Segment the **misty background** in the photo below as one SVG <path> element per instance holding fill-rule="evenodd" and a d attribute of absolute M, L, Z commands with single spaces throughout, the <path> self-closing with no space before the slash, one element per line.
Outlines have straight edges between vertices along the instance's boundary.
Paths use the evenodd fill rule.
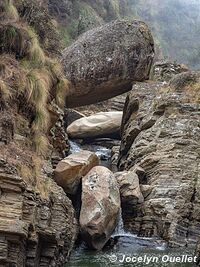
<path fill-rule="evenodd" d="M 106 22 L 121 18 L 139 19 L 146 22 L 152 30 L 156 46 L 156 59 L 166 59 L 175 60 L 180 63 L 184 63 L 194 70 L 200 68 L 200 0 L 58 0 L 49 0 L 49 6 L 50 12 L 59 22 L 62 35 L 61 37 L 64 42 L 64 45 L 67 46 L 82 33 L 90 29 L 101 25 Z"/>
<path fill-rule="evenodd" d="M 157 52 L 159 58 L 168 58 L 174 60 L 176 60 L 181 63 L 184 63 L 193 68 L 200 68 L 200 0 L 129 0 L 129 4 L 131 8 L 130 15 L 142 20 L 148 23 L 152 30 L 156 44 Z"/>

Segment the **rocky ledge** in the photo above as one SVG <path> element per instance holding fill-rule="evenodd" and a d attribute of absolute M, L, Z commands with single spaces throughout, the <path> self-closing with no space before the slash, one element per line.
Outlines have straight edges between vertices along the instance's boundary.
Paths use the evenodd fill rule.
<path fill-rule="evenodd" d="M 200 74 L 193 72 L 187 72 L 176 76 L 170 81 L 170 84 L 156 83 L 136 84 L 127 98 L 125 106 L 122 127 L 122 141 L 118 165 L 121 170 L 133 170 L 135 166 L 139 166 L 146 172 L 139 175 L 140 185 L 150 185 L 151 190 L 145 198 L 143 203 L 139 203 L 135 207 L 134 212 L 125 216 L 125 225 L 129 230 L 142 236 L 158 236 L 168 241 L 171 246 L 195 246 L 197 240 L 200 234 L 200 203 L 200 199 L 199 195 L 200 189 L 199 169 L 200 159 L 200 128 L 199 121 L 200 117 L 199 100 L 199 86 Z"/>
<path fill-rule="evenodd" d="M 73 246 L 76 235 L 76 222 L 74 218 L 74 211 L 71 202 L 66 196 L 63 190 L 59 187 L 49 178 L 48 183 L 49 194 L 48 198 L 44 199 L 34 190 L 26 184 L 22 178 L 18 176 L 16 170 L 4 161 L 0 159 L 0 244 L 0 266 L 38 266 L 47 267 L 60 266 L 65 263 Z"/>

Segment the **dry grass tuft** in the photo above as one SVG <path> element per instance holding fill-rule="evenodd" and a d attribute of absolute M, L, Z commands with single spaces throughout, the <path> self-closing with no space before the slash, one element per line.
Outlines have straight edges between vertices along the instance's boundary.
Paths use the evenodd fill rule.
<path fill-rule="evenodd" d="M 49 96 L 49 92 L 51 83 L 51 81 L 49 78 L 48 73 L 42 72 L 36 71 L 38 70 L 33 70 L 28 73 L 26 79 L 27 77 L 27 84 L 26 89 L 27 101 L 34 107 L 35 113 L 34 120 L 32 124 L 32 128 L 34 132 L 47 132 L 48 130 L 50 118 L 49 120 L 49 113 L 47 109 L 47 104 Z"/>
<path fill-rule="evenodd" d="M 35 135 L 34 140 L 34 144 L 35 150 L 38 156 L 40 156 L 45 157 L 48 153 L 50 146 L 48 138 L 45 135 L 41 134 L 37 134 L 39 135 Z"/>
<path fill-rule="evenodd" d="M 7 105 L 7 103 L 11 97 L 12 96 L 10 87 L 2 80 L 0 80 L 0 110 L 3 110 Z"/>
<path fill-rule="evenodd" d="M 32 180 L 33 172 L 31 171 L 33 171 L 31 167 L 27 165 L 23 164 L 21 166 L 20 164 L 17 168 L 20 176 L 21 176 L 26 180 L 24 181 L 31 182 Z"/>
<path fill-rule="evenodd" d="M 10 88 L 3 80 L 0 80 L 0 99 L 3 98 L 5 100 L 9 100 L 11 97 L 12 96 Z"/>
<path fill-rule="evenodd" d="M 46 80 L 42 75 L 42 73 L 40 73 L 37 71 L 29 71 L 26 77 L 27 79 L 27 88 L 26 86 L 27 92 L 27 98 L 28 102 L 31 102 L 36 108 L 37 109 L 44 107 L 47 102 L 48 97 L 49 93 L 49 89 L 47 85 Z"/>
<path fill-rule="evenodd" d="M 48 108 L 48 104 L 54 99 L 61 108 L 64 107 L 65 99 L 69 90 L 69 83 L 67 79 L 64 78 L 62 66 L 58 60 L 49 58 L 45 55 L 45 52 L 41 46 L 42 40 L 41 41 L 42 36 L 37 32 L 41 36 L 39 37 L 36 33 L 37 27 L 29 21 L 19 21 L 19 16 L 12 0 L 0 1 L 0 14 L 5 13 L 8 18 L 4 21 L 0 19 L 0 53 L 3 55 L 8 54 L 8 57 L 12 58 L 19 64 L 14 68 L 9 63 L 9 67 L 6 66 L 6 62 L 0 63 L 0 75 L 1 75 L 2 68 L 5 73 L 0 82 L 0 100 L 8 101 L 11 96 L 11 91 L 17 98 L 19 103 L 18 107 L 21 113 L 30 122 L 30 139 L 38 155 L 44 156 L 48 153 L 49 147 L 49 142 L 47 137 L 50 125 L 50 116 Z M 25 18 L 22 14 L 18 8 L 21 18 Z M 16 73 L 14 69 L 18 69 L 20 74 Z M 42 47 L 46 47 L 44 42 Z"/>
<path fill-rule="evenodd" d="M 63 70 L 61 65 L 57 60 L 48 58 L 48 60 L 46 62 L 46 66 L 49 71 L 50 71 L 52 79 L 56 85 L 56 83 L 57 83 L 59 79 L 63 77 Z"/>
<path fill-rule="evenodd" d="M 35 179 L 36 183 L 35 184 L 36 189 L 38 190 L 43 198 L 47 198 L 49 197 L 50 189 L 49 191 L 50 183 L 50 179 L 48 177 L 44 177 L 44 175 L 42 175 L 42 170 L 43 160 L 38 156 L 34 156 L 32 157 L 33 167 L 33 172 Z"/>
<path fill-rule="evenodd" d="M 46 107 L 38 109 L 37 109 L 35 113 L 34 120 L 32 124 L 32 129 L 34 133 L 41 132 L 48 133 L 50 123 L 50 119 L 49 114 L 46 108 Z"/>
<path fill-rule="evenodd" d="M 64 108 L 65 104 L 65 100 L 69 92 L 69 84 L 70 84 L 68 80 L 66 79 L 61 79 L 58 83 L 56 87 L 56 95 L 55 97 L 57 105 L 61 108 Z"/>
<path fill-rule="evenodd" d="M 31 60 L 33 65 L 34 63 L 37 66 L 43 66 L 45 64 L 45 60 L 46 60 L 44 52 L 39 43 L 38 38 L 36 34 L 33 29 L 29 27 L 28 30 L 28 34 L 31 40 L 31 44 L 28 55 L 29 60 Z"/>
<path fill-rule="evenodd" d="M 39 43 L 37 36 L 34 31 L 29 27 L 24 26 L 26 25 L 19 25 L 15 23 L 8 23 L 10 24 L 1 25 L 0 28 L 0 51 L 3 53 L 15 54 L 16 58 L 22 58 L 20 59 L 26 58 L 30 61 L 33 66 L 40 67 L 44 65 L 45 63 L 46 57 L 45 59 L 45 54 Z"/>
<path fill-rule="evenodd" d="M 61 66 L 60 62 L 53 60 L 48 60 L 47 62 L 47 66 L 51 74 L 52 80 L 53 81 L 55 85 L 55 89 L 54 96 L 56 100 L 56 104 L 60 107 L 63 108 L 65 103 L 65 99 L 67 96 L 69 92 L 70 82 L 64 77 L 62 65 Z"/>
<path fill-rule="evenodd" d="M 5 0 L 0 2 L 0 20 L 4 21 L 7 20 L 18 21 L 19 19 L 19 15 L 17 10 L 13 4 L 13 1 L 11 0 Z"/>

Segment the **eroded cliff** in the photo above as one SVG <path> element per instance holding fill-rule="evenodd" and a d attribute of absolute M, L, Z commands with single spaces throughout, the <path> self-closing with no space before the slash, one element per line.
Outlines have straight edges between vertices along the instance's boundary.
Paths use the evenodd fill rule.
<path fill-rule="evenodd" d="M 67 136 L 64 130 L 63 121 L 62 101 L 68 91 L 68 81 L 64 78 L 61 66 L 58 59 L 59 47 L 58 33 L 47 10 L 41 5 L 40 1 L 7 1 L 0 1 L 0 266 L 60 266 L 65 263 L 72 248 L 76 234 L 76 223 L 73 206 L 62 189 L 52 180 L 52 158 L 62 158 L 67 152 Z"/>

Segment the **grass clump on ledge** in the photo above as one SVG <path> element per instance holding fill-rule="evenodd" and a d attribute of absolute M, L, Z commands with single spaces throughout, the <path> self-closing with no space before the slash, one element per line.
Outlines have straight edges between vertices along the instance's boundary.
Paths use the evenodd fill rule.
<path fill-rule="evenodd" d="M 56 103 L 60 108 L 63 108 L 65 104 L 65 100 L 68 94 L 69 94 L 69 90 L 70 84 L 68 80 L 64 77 L 63 70 L 61 65 L 58 61 L 49 59 L 46 64 L 48 69 L 51 74 L 51 77 L 55 87 L 53 94 L 54 99 L 55 97 Z"/>
<path fill-rule="evenodd" d="M 48 139 L 45 135 L 41 134 L 39 134 L 34 136 L 34 148 L 37 154 L 37 155 L 45 157 L 47 154 L 49 150 L 50 146 L 50 144 Z"/>
<path fill-rule="evenodd" d="M 31 0 L 21 5 L 19 1 L 6 0 L 0 1 L 0 15 L 3 15 L 5 19 L 0 18 L 0 50 L 1 58 L 5 60 L 1 62 L 2 68 L 0 80 L 0 105 L 3 109 L 9 105 L 10 99 L 16 97 L 18 105 L 19 113 L 28 121 L 29 125 L 30 143 L 36 152 L 44 157 L 49 149 L 49 130 L 51 123 L 49 108 L 53 99 L 60 108 L 64 108 L 65 99 L 69 91 L 69 81 L 64 77 L 63 70 L 56 53 L 51 54 L 49 46 L 44 43 L 40 32 L 31 21 L 27 20 L 27 15 L 33 6 Z M 41 19 L 44 16 L 36 7 L 34 15 L 37 20 L 37 13 Z M 49 34 L 51 33 L 50 29 L 51 27 L 50 18 L 48 18 L 44 25 L 49 25 Z M 45 40 L 50 40 L 47 35 Z M 14 3 L 17 6 L 16 10 Z"/>
<path fill-rule="evenodd" d="M 0 111 L 3 107 L 4 109 L 6 105 L 6 103 L 11 97 L 11 92 L 10 88 L 4 81 L 0 79 Z"/>
<path fill-rule="evenodd" d="M 25 91 L 27 102 L 30 103 L 35 111 L 34 119 L 32 123 L 32 128 L 34 132 L 47 132 L 49 124 L 49 116 L 47 108 L 47 104 L 49 96 L 50 84 L 49 77 L 44 75 L 44 73 L 34 70 L 28 73 L 26 77 L 27 81 L 26 86 L 26 91 Z"/>
<path fill-rule="evenodd" d="M 32 65 L 36 67 L 40 67 L 44 65 L 45 63 L 45 54 L 40 45 L 36 34 L 32 28 L 23 26 L 24 25 L 18 25 L 14 23 L 8 23 L 8 24 L 0 26 L 0 52 L 5 53 L 14 54 L 17 59 L 23 59 L 25 58 L 30 61 Z"/>
<path fill-rule="evenodd" d="M 31 44 L 28 55 L 29 60 L 33 63 L 32 64 L 39 66 L 43 66 L 45 63 L 45 55 L 43 50 L 40 45 L 36 34 L 33 29 L 32 30 L 29 26 L 28 30 L 28 34 L 31 40 Z"/>
<path fill-rule="evenodd" d="M 15 6 L 13 5 L 13 1 L 11 0 L 4 0 L 0 2 L 0 20 L 4 21 L 8 20 L 17 21 L 19 20 L 19 15 L 17 10 Z"/>

